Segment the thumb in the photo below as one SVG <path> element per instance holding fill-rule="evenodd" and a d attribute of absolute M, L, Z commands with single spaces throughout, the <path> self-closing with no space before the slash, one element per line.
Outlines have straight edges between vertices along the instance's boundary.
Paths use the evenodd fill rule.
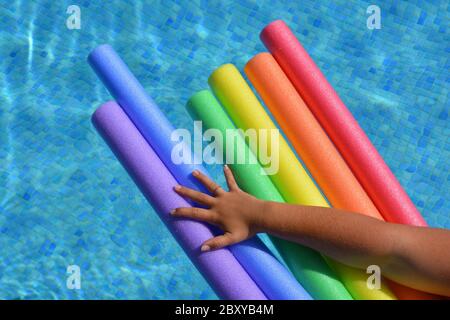
<path fill-rule="evenodd" d="M 224 234 L 210 239 L 204 242 L 201 248 L 201 251 L 205 252 L 206 251 L 214 250 L 222 248 L 236 243 L 245 239 L 240 239 L 235 235 L 231 233 L 228 232 Z"/>

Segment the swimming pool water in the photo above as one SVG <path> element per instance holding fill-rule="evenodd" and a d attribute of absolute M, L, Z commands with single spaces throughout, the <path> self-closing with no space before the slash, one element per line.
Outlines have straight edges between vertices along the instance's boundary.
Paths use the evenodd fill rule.
<path fill-rule="evenodd" d="M 274 4 L 270 1 L 151 1 L 132 4 L 120 1 L 21 1 L 0 2 L 0 246 L 0 299 L 106 299 L 110 298 L 129 299 L 215 299 L 215 295 L 179 247 L 91 125 L 89 117 L 97 106 L 111 97 L 86 63 L 87 54 L 98 44 L 109 43 L 115 48 L 176 127 L 192 128 L 192 123 L 183 106 L 191 94 L 206 87 L 208 74 L 222 63 L 233 62 L 241 69 L 247 60 L 264 49 L 258 37 L 259 31 L 270 21 L 281 18 L 289 24 L 371 139 L 431 226 L 450 228 L 450 174 L 449 77 L 450 37 L 448 26 L 450 7 L 448 1 L 379 1 L 382 15 L 382 30 L 367 30 L 366 11 L 371 1 L 278 1 Z M 69 290 L 66 286 L 66 267 L 72 264 L 80 265 L 82 290 Z M 67 7 L 76 3 L 81 9 L 81 30 L 66 29 Z M 210 168 L 212 174 L 223 183 L 219 168 Z"/>

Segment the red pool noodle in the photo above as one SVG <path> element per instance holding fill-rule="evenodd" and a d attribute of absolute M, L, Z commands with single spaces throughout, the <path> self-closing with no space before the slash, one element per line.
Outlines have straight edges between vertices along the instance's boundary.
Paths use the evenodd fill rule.
<path fill-rule="evenodd" d="M 277 20 L 266 26 L 260 34 L 261 40 L 273 55 L 331 139 L 385 219 L 390 222 L 419 226 L 427 226 L 425 221 L 398 181 L 345 105 L 314 62 L 289 28 L 283 21 Z"/>
<path fill-rule="evenodd" d="M 383 221 L 383 217 L 376 208 L 335 147 L 287 77 L 271 54 L 266 52 L 258 54 L 248 61 L 244 69 L 247 76 L 259 94 L 298 154 L 306 165 L 309 171 L 333 207 L 370 216 Z M 434 295 L 419 291 L 403 286 L 392 281 L 387 281 L 388 285 L 392 292 L 400 299 L 411 299 L 420 300 L 437 299 Z"/>

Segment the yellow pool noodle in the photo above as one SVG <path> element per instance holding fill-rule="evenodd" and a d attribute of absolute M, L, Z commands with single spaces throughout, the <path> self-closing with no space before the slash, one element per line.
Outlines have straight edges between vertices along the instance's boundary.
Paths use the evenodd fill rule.
<path fill-rule="evenodd" d="M 267 130 L 278 129 L 265 110 L 237 68 L 231 64 L 225 64 L 214 71 L 209 78 L 208 82 L 214 93 L 238 128 L 243 130 L 254 129 L 258 130 L 257 139 L 257 145 L 248 144 L 259 159 L 258 147 L 260 140 L 259 129 Z M 279 166 L 278 171 L 269 176 L 283 197 L 288 203 L 313 206 L 330 207 L 328 203 L 302 165 L 282 135 L 279 133 Z M 396 299 L 394 295 L 382 281 L 381 289 L 368 289 L 367 280 L 370 275 L 361 270 L 346 266 L 329 258 L 325 259 L 335 271 L 354 299 L 369 300 L 387 300 Z M 275 150 L 270 150 L 271 142 L 270 133 L 264 137 L 270 155 Z"/>

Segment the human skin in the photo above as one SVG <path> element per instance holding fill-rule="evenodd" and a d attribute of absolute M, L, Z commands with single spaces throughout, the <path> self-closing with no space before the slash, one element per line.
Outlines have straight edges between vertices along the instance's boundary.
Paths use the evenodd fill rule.
<path fill-rule="evenodd" d="M 237 184 L 229 167 L 224 165 L 224 171 L 229 191 L 225 191 L 216 183 L 200 172 L 194 170 L 193 174 L 211 193 L 207 194 L 182 186 L 175 186 L 175 191 L 182 196 L 198 203 L 203 207 L 177 208 L 170 213 L 174 216 L 195 219 L 215 225 L 223 230 L 224 234 L 207 240 L 201 247 L 202 251 L 215 250 L 244 240 L 258 233 L 263 232 L 310 247 L 344 264 L 365 270 L 369 265 L 379 265 L 383 276 L 406 286 L 436 294 L 450 296 L 450 231 L 445 229 L 409 226 L 385 222 L 363 215 L 331 208 L 294 205 L 260 200 L 241 190 Z"/>

